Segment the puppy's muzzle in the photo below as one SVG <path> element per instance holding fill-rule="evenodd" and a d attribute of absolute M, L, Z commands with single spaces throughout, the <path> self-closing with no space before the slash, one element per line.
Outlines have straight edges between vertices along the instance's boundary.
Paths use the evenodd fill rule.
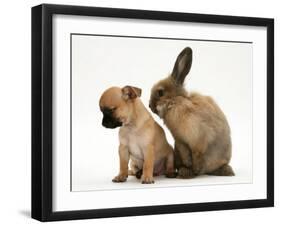
<path fill-rule="evenodd" d="M 121 122 L 117 119 L 104 116 L 102 121 L 102 125 L 106 128 L 110 128 L 112 129 L 122 126 L 122 122 Z"/>
<path fill-rule="evenodd" d="M 112 129 L 122 126 L 122 122 L 118 119 L 113 116 L 113 114 L 112 110 L 108 109 L 103 109 L 102 112 L 103 112 L 103 116 L 102 125 L 106 128 L 110 128 Z"/>

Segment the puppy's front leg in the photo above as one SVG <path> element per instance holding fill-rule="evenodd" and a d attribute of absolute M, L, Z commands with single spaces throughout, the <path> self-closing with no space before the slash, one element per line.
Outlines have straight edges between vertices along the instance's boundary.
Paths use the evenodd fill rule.
<path fill-rule="evenodd" d="M 141 181 L 143 184 L 147 184 L 154 183 L 153 177 L 154 161 L 154 146 L 151 144 L 149 144 L 146 149 L 144 155 L 143 173 L 141 179 Z"/>
<path fill-rule="evenodd" d="M 119 147 L 119 155 L 120 167 L 119 174 L 111 180 L 114 182 L 125 182 L 127 180 L 128 174 L 128 170 L 129 154 L 128 147 L 122 144 L 120 144 Z"/>

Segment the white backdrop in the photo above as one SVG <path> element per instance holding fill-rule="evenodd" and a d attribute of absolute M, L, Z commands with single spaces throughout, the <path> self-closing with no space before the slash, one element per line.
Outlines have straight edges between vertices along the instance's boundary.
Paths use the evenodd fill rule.
<path fill-rule="evenodd" d="M 2 63 L 0 68 L 2 81 L 0 85 L 0 98 L 2 107 L 0 112 L 1 132 L 1 152 L 4 156 L 0 159 L 1 177 L 0 195 L 1 199 L 0 209 L 1 213 L 0 223 L 4 225 L 42 225 L 37 221 L 30 219 L 30 162 L 31 158 L 30 145 L 30 87 L 30 7 L 43 2 L 38 0 L 22 1 L 3 1 L 0 22 L 1 26 L 0 47 L 1 45 L 0 58 Z M 189 1 L 183 0 L 171 1 L 165 0 L 157 1 L 145 0 L 141 1 L 131 0 L 49 0 L 48 3 L 61 4 L 69 4 L 147 9 L 201 13 L 223 14 L 265 17 L 275 17 L 276 39 L 276 63 L 280 60 L 281 47 L 279 42 L 281 38 L 280 27 L 280 7 L 277 1 L 271 0 L 258 2 L 254 1 L 235 0 L 227 1 L 220 0 L 206 1 L 199 0 Z M 281 169 L 280 164 L 276 164 L 276 208 L 270 208 L 207 212 L 153 216 L 90 220 L 60 222 L 52 223 L 52 225 L 117 225 L 121 224 L 125 226 L 134 225 L 156 224 L 169 225 L 185 222 L 189 224 L 204 225 L 214 222 L 218 225 L 238 226 L 236 224 L 247 224 L 264 225 L 279 220 L 281 199 L 280 195 L 281 183 L 280 175 Z M 281 135 L 281 123 L 280 119 L 281 111 L 280 99 L 281 95 L 280 77 L 276 76 L 275 84 L 276 90 L 275 108 L 276 118 L 275 124 L 276 138 L 275 149 L 279 150 L 281 146 L 280 139 L 276 139 Z M 276 64 L 276 75 L 281 74 L 280 64 Z M 281 158 L 280 152 L 276 151 L 276 160 Z"/>
<path fill-rule="evenodd" d="M 253 43 L 234 43 L 203 41 L 173 40 L 138 38 L 106 37 L 83 35 L 72 35 L 72 187 L 73 191 L 104 189 L 146 188 L 131 176 L 126 184 L 113 184 L 111 180 L 118 172 L 119 167 L 118 152 L 118 129 L 108 130 L 101 126 L 102 116 L 98 105 L 100 96 L 104 90 L 112 86 L 119 86 L 132 85 L 142 88 L 142 94 L 141 98 L 147 109 L 151 87 L 159 80 L 167 76 L 172 69 L 177 56 L 184 47 L 189 46 L 193 49 L 193 62 L 191 70 L 186 80 L 186 86 L 188 90 L 194 90 L 213 97 L 218 103 L 228 118 L 232 132 L 233 156 L 231 163 L 236 173 L 236 177 L 222 177 L 206 176 L 189 180 L 164 179 L 160 181 L 156 178 L 156 183 L 148 187 L 186 185 L 184 186 L 230 183 L 252 183 L 252 177 L 252 115 L 252 75 L 253 71 L 252 52 Z M 154 118 L 160 123 L 165 130 L 169 141 L 173 147 L 174 141 L 168 130 L 154 113 Z"/>

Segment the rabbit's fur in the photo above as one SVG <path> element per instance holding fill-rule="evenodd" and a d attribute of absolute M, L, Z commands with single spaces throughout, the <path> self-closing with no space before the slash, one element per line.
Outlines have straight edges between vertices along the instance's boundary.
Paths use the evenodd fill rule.
<path fill-rule="evenodd" d="M 179 178 L 191 178 L 198 175 L 207 174 L 225 176 L 233 176 L 234 173 L 230 165 L 228 164 L 231 158 L 231 142 L 230 129 L 226 117 L 219 107 L 211 97 L 201 95 L 197 93 L 188 93 L 185 89 L 183 85 L 186 76 L 189 72 L 192 62 L 192 52 L 191 48 L 187 47 L 178 56 L 171 74 L 167 78 L 160 81 L 154 85 L 151 91 L 150 104 L 151 110 L 162 118 L 175 139 L 175 166 L 177 170 Z"/>

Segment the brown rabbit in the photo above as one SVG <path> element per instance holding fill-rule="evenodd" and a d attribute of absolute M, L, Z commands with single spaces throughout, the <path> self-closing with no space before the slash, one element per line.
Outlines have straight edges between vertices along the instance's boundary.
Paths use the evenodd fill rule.
<path fill-rule="evenodd" d="M 188 93 L 185 89 L 183 85 L 186 76 L 190 70 L 192 62 L 192 48 L 186 47 L 178 56 L 171 75 L 155 84 L 152 89 L 149 106 L 153 112 L 163 119 L 165 124 L 171 132 L 175 140 L 175 164 L 178 174 L 178 178 L 191 178 L 198 175 L 206 174 L 222 176 L 234 176 L 234 172 L 229 164 L 231 157 L 231 144 L 230 129 L 226 118 L 224 114 L 212 98 L 208 96 L 204 96 L 197 93 Z"/>

